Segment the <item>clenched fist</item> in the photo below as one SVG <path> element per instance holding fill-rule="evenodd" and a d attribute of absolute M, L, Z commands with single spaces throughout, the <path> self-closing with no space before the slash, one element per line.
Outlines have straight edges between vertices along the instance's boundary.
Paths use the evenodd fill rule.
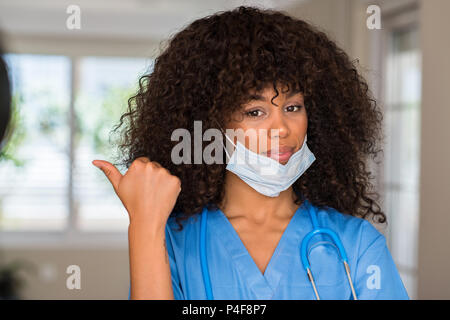
<path fill-rule="evenodd" d="M 112 185 L 114 190 L 129 214 L 130 224 L 135 221 L 138 223 L 152 224 L 158 226 L 165 226 L 168 218 L 176 202 L 178 196 L 181 190 L 181 183 L 178 177 L 171 174 L 167 169 L 163 168 L 160 164 L 145 157 L 140 157 L 134 160 L 124 175 L 112 164 L 103 160 L 94 160 L 92 163 L 102 170 Z"/>

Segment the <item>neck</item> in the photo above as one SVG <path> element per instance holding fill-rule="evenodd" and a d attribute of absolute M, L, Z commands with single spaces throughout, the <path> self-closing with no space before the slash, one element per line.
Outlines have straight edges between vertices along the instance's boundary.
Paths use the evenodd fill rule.
<path fill-rule="evenodd" d="M 296 196 L 292 186 L 282 192 L 276 197 L 268 197 L 256 191 L 232 172 L 227 171 L 225 178 L 225 195 L 223 200 L 219 207 L 229 219 L 238 217 L 247 219 L 258 224 L 263 224 L 268 221 L 274 219 L 278 219 L 291 218 L 299 206 L 294 203 Z"/>

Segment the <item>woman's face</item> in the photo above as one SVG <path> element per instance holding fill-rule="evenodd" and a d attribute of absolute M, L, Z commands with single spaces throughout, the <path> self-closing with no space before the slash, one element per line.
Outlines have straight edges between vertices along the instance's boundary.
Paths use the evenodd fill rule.
<path fill-rule="evenodd" d="M 307 130 L 307 114 L 305 108 L 303 95 L 299 92 L 293 91 L 285 92 L 288 88 L 277 88 L 278 95 L 271 104 L 271 99 L 276 93 L 271 85 L 259 94 L 252 93 L 252 100 L 242 106 L 241 110 L 235 112 L 226 126 L 227 129 L 241 129 L 245 132 L 250 129 L 254 129 L 257 135 L 245 134 L 245 141 L 240 140 L 248 149 L 252 151 L 274 159 L 283 164 L 287 163 L 291 155 L 300 149 L 303 143 Z M 278 139 L 278 150 L 270 149 L 277 144 L 273 139 Z M 279 131 L 270 131 L 274 129 Z"/>

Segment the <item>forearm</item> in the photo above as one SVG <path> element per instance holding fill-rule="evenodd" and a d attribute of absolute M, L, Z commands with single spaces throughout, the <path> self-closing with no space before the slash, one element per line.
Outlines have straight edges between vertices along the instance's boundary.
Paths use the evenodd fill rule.
<path fill-rule="evenodd" d="M 163 227 L 154 228 L 140 224 L 130 224 L 128 229 L 129 247 L 130 270 L 131 286 L 131 299 L 138 299 L 173 300 L 174 298 L 171 277 L 169 259 L 166 246 L 165 232 Z"/>

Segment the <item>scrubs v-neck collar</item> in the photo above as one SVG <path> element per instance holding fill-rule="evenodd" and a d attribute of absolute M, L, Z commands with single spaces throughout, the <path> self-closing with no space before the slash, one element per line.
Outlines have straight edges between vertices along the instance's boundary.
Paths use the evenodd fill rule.
<path fill-rule="evenodd" d="M 262 274 L 231 223 L 223 212 L 219 209 L 215 211 L 218 219 L 211 219 L 215 225 L 211 227 L 217 231 L 217 236 L 227 250 L 236 266 L 257 299 L 271 299 L 275 293 L 280 281 L 281 277 L 288 272 L 293 263 L 292 259 L 299 254 L 300 236 L 298 232 L 300 228 L 299 222 L 301 215 L 307 214 L 307 201 L 306 198 L 295 212 L 284 231 L 266 268 L 264 274 Z"/>

